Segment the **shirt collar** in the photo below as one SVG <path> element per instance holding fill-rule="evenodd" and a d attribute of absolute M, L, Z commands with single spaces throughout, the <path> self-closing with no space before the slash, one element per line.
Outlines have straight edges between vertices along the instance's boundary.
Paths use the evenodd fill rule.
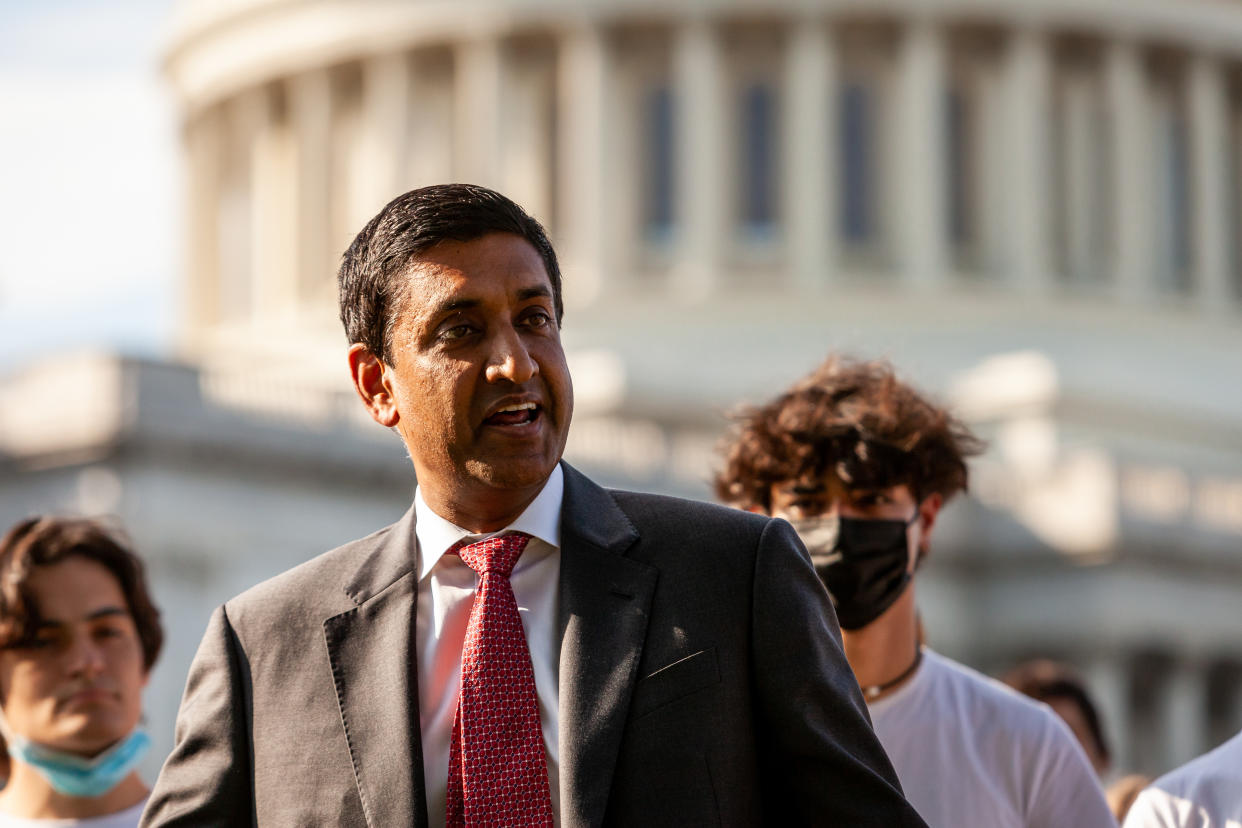
<path fill-rule="evenodd" d="M 473 534 L 438 515 L 427 504 L 418 486 L 414 497 L 419 579 L 425 578 L 443 555 L 463 538 L 479 539 L 514 531 L 523 532 L 557 549 L 560 545 L 560 519 L 564 486 L 562 469 L 558 463 L 548 478 L 539 494 L 515 520 L 498 532 L 483 534 Z"/>

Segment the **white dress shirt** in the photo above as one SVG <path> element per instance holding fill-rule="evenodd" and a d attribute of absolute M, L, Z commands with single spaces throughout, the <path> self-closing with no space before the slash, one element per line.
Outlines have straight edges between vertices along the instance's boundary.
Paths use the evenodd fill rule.
<path fill-rule="evenodd" d="M 554 819 L 559 826 L 558 728 L 558 677 L 559 643 L 557 628 L 560 549 L 560 519 L 563 494 L 563 472 L 558 464 L 538 496 L 518 518 L 499 532 L 476 536 L 433 513 L 418 489 L 415 494 L 418 585 L 416 637 L 422 753 L 430 825 L 437 828 L 445 824 L 449 748 L 460 689 L 461 653 L 479 578 L 457 555 L 444 554 L 464 537 L 473 541 L 515 530 L 532 536 L 509 577 L 531 656 L 549 777 Z"/>

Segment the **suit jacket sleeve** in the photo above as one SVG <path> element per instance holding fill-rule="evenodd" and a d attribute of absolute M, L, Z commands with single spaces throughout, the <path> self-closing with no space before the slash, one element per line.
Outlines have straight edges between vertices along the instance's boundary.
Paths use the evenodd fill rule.
<path fill-rule="evenodd" d="M 145 828 L 156 826 L 234 826 L 255 824 L 252 802 L 248 717 L 249 677 L 240 648 L 224 607 L 215 610 L 192 664 L 176 724 L 174 749 L 164 764 L 139 825 Z"/>
<path fill-rule="evenodd" d="M 764 531 L 756 557 L 752 620 L 758 729 L 763 741 L 760 746 L 765 821 L 775 824 L 875 826 L 921 826 L 925 824 L 903 796 L 896 775 L 871 726 L 860 691 L 844 655 L 839 628 L 831 602 L 796 534 L 786 522 L 774 519 Z"/>

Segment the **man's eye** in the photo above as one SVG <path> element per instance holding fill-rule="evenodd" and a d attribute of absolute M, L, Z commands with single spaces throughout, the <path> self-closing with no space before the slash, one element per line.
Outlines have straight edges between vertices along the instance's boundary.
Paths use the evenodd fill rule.
<path fill-rule="evenodd" d="M 525 319 L 525 323 L 528 327 L 535 328 L 541 328 L 549 326 L 552 322 L 551 317 L 546 313 L 542 311 L 538 311 L 528 315 Z"/>
<path fill-rule="evenodd" d="M 850 494 L 851 499 L 856 505 L 865 506 L 874 506 L 889 503 L 891 499 L 882 492 L 874 491 L 870 492 L 858 492 Z"/>
<path fill-rule="evenodd" d="M 456 325 L 441 332 L 440 337 L 442 340 L 449 341 L 457 340 L 468 336 L 473 330 L 469 325 Z"/>

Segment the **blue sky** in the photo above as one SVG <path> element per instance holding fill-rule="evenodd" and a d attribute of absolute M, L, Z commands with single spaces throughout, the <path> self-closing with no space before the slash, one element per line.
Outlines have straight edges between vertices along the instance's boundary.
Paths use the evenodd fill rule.
<path fill-rule="evenodd" d="M 172 3 L 168 0 L 1 0 L 0 15 L 0 251 L 0 372 L 7 372 L 40 355 L 96 344 L 147 356 L 168 353 L 178 311 L 180 236 L 180 189 L 174 101 L 157 68 Z"/>

